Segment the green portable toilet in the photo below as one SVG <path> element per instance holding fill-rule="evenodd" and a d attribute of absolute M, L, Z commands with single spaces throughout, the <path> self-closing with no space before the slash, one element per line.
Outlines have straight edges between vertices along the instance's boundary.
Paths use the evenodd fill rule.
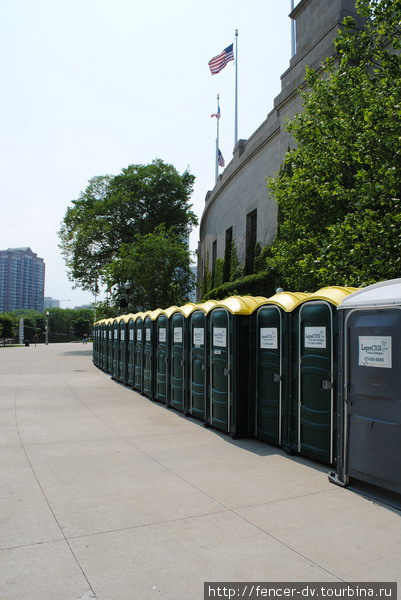
<path fill-rule="evenodd" d="M 102 332 L 102 320 L 101 320 L 96 323 L 96 366 L 100 368 L 101 366 L 101 362 L 102 342 L 101 334 Z"/>
<path fill-rule="evenodd" d="M 190 330 L 188 318 L 195 309 L 195 303 L 188 303 L 188 304 L 170 311 L 170 343 L 169 347 L 170 361 L 170 396 L 168 405 L 183 412 L 187 412 L 188 408 L 189 375 L 190 339 L 189 334 Z"/>
<path fill-rule="evenodd" d="M 119 347 L 118 358 L 119 362 L 118 371 L 118 381 L 125 384 L 127 383 L 128 373 L 127 374 L 128 362 L 128 331 L 127 327 L 129 318 L 129 315 L 124 315 L 119 318 Z"/>
<path fill-rule="evenodd" d="M 297 452 L 327 464 L 333 464 L 337 454 L 336 450 L 338 374 L 338 353 L 339 321 L 337 307 L 343 300 L 356 289 L 334 286 L 321 289 L 307 297 L 293 312 L 293 330 L 294 350 L 292 395 L 289 418 L 290 434 L 290 447 Z"/>
<path fill-rule="evenodd" d="M 127 376 L 126 385 L 134 388 L 135 368 L 135 324 L 136 314 L 128 314 L 127 317 Z"/>
<path fill-rule="evenodd" d="M 258 300 L 260 304 L 253 312 L 251 322 L 251 396 L 254 401 L 250 414 L 251 424 L 251 430 L 258 439 L 280 446 L 286 446 L 288 442 L 288 420 L 290 381 L 290 316 L 295 307 L 308 296 L 303 293 L 280 292 L 267 299 L 262 297 Z"/>
<path fill-rule="evenodd" d="M 113 335 L 112 342 L 113 349 L 112 356 L 112 379 L 118 381 L 119 374 L 120 350 L 120 340 L 119 342 L 120 333 L 119 324 L 122 316 L 117 316 L 119 317 L 114 318 L 112 326 Z"/>
<path fill-rule="evenodd" d="M 250 315 L 258 305 L 258 299 L 248 296 L 233 296 L 217 303 L 208 316 L 208 325 L 210 343 L 209 348 L 210 379 L 209 386 L 210 399 L 209 404 L 210 409 L 208 422 L 210 426 L 228 433 L 234 437 L 243 436 L 249 434 L 249 353 Z"/>
<path fill-rule="evenodd" d="M 387 498 L 399 504 L 401 495 L 401 278 L 378 283 L 364 288 L 345 298 L 339 308 L 342 344 L 341 379 L 341 394 L 339 428 L 340 432 L 339 457 L 335 471 L 329 474 L 330 481 L 343 485 L 363 483 L 366 492 L 366 484 L 386 491 Z M 389 497 L 389 493 L 398 496 Z"/>
<path fill-rule="evenodd" d="M 144 319 L 143 330 L 144 339 L 143 344 L 143 385 L 142 394 L 153 400 L 154 396 L 155 380 L 155 322 L 161 311 L 161 309 L 157 309 L 153 311 L 148 311 Z"/>
<path fill-rule="evenodd" d="M 98 366 L 99 362 L 99 349 L 98 334 L 100 327 L 100 322 L 98 321 L 99 322 L 94 322 L 93 327 L 93 342 L 92 359 L 95 366 Z"/>
<path fill-rule="evenodd" d="M 143 349 L 144 345 L 143 336 L 143 324 L 145 313 L 138 313 L 135 315 L 134 336 L 134 385 L 134 389 L 142 393 L 143 385 Z"/>
<path fill-rule="evenodd" d="M 169 403 L 169 395 L 170 373 L 169 362 L 170 358 L 169 353 L 170 333 L 169 318 L 177 307 L 173 306 L 165 310 L 161 310 L 156 319 L 156 333 L 155 331 L 156 343 L 155 370 L 155 384 L 154 399 L 165 404 Z"/>
<path fill-rule="evenodd" d="M 114 341 L 114 319 L 110 317 L 107 321 L 107 372 L 111 374 L 113 373 L 113 363 Z"/>
<path fill-rule="evenodd" d="M 104 371 L 108 370 L 107 369 L 107 319 L 103 319 L 101 325 L 100 338 L 101 336 L 100 359 L 100 368 Z"/>
<path fill-rule="evenodd" d="M 189 381 L 189 391 L 188 414 L 204 421 L 208 420 L 208 401 L 209 397 L 208 392 L 208 339 L 206 323 L 207 315 L 210 311 L 218 302 L 210 299 L 204 303 L 197 304 L 190 316 L 190 358 Z"/>

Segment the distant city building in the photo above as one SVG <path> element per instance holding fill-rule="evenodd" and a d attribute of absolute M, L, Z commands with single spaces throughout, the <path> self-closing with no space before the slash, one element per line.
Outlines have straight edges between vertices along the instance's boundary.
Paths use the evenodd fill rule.
<path fill-rule="evenodd" d="M 10 248 L 6 250 L 0 250 L 0 312 L 10 311 L 23 308 L 26 309 L 32 309 L 43 312 L 44 306 L 45 265 L 43 259 L 38 257 L 28 246 L 21 248 Z"/>
<path fill-rule="evenodd" d="M 192 302 L 196 302 L 197 292 L 197 287 L 196 282 L 189 296 L 189 301 Z M 191 265 L 190 268 L 195 278 L 195 283 L 197 279 L 197 265 Z"/>
<path fill-rule="evenodd" d="M 44 307 L 45 309 L 52 308 L 59 308 L 60 306 L 60 301 L 51 297 L 44 297 Z"/>
<path fill-rule="evenodd" d="M 93 309 L 93 306 L 89 304 L 90 305 L 86 304 L 88 305 L 84 305 L 76 306 L 75 305 L 74 310 L 91 309 Z"/>

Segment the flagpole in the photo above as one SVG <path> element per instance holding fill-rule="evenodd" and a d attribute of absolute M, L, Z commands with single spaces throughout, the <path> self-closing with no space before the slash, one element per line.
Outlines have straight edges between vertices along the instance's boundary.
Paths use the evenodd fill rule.
<path fill-rule="evenodd" d="M 235 115 L 234 136 L 234 147 L 238 141 L 238 29 L 236 29 L 235 32 L 236 51 L 235 66 Z"/>
<path fill-rule="evenodd" d="M 296 52 L 295 32 L 295 20 L 291 20 L 291 52 L 292 57 L 295 56 Z M 291 13 L 294 9 L 294 0 L 291 0 Z"/>
<path fill-rule="evenodd" d="M 220 121 L 219 117 L 216 117 L 217 125 L 216 124 L 217 130 L 216 142 L 215 161 L 215 181 L 217 182 L 219 171 L 218 159 L 219 141 L 219 121 Z M 219 114 L 219 94 L 217 94 L 217 110 L 216 114 Z"/>

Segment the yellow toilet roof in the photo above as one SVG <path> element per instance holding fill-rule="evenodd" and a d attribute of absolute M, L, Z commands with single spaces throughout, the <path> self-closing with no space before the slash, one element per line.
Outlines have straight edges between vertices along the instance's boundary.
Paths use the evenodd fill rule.
<path fill-rule="evenodd" d="M 339 306 L 345 298 L 354 292 L 358 290 L 358 288 L 351 287 L 333 286 L 329 286 L 320 289 L 315 292 L 307 295 L 309 296 L 301 302 L 317 300 L 323 300 L 329 302 L 335 306 Z"/>
<path fill-rule="evenodd" d="M 211 310 L 219 308 L 224 308 L 233 314 L 240 315 L 249 315 L 259 306 L 259 302 L 254 297 L 248 296 L 232 296 L 218 302 L 213 306 Z"/>
<path fill-rule="evenodd" d="M 279 292 L 268 298 L 261 298 L 258 307 L 265 305 L 272 304 L 280 307 L 286 312 L 290 312 L 295 309 L 298 305 L 311 295 L 306 293 L 300 292 Z"/>

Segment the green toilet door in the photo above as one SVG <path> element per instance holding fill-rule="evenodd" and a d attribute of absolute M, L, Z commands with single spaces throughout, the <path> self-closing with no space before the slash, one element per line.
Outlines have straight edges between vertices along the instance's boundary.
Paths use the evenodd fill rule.
<path fill-rule="evenodd" d="M 302 304 L 299 314 L 298 391 L 298 451 L 302 454 L 309 456 L 325 463 L 333 463 L 333 430 L 334 420 L 333 409 L 334 405 L 333 390 L 333 323 L 332 308 L 329 303 L 321 301 Z"/>
<path fill-rule="evenodd" d="M 165 403 L 167 402 L 167 350 L 168 334 L 167 330 L 168 324 L 168 318 L 164 315 L 160 315 L 157 320 L 157 342 L 156 365 L 156 399 Z"/>
<path fill-rule="evenodd" d="M 134 369 L 135 375 L 134 386 L 136 390 L 142 391 L 143 360 L 143 322 L 142 318 L 137 318 L 135 324 L 135 365 Z"/>
<path fill-rule="evenodd" d="M 190 380 L 190 413 L 198 418 L 206 420 L 206 343 L 205 326 L 206 322 L 205 315 L 202 311 L 195 311 L 191 316 L 191 357 Z"/>
<path fill-rule="evenodd" d="M 113 341 L 112 370 L 112 378 L 118 380 L 119 362 L 119 326 L 117 322 L 114 322 L 112 326 L 113 330 Z"/>
<path fill-rule="evenodd" d="M 170 404 L 172 407 L 182 411 L 184 410 L 184 319 L 183 315 L 179 313 L 175 313 L 171 318 L 171 393 Z"/>
<path fill-rule="evenodd" d="M 113 325 L 109 323 L 108 330 L 108 346 L 107 344 L 108 350 L 107 371 L 107 372 L 112 373 L 113 371 Z"/>
<path fill-rule="evenodd" d="M 261 307 L 257 314 L 256 393 L 255 420 L 255 437 L 271 443 L 280 445 L 282 437 L 282 391 L 283 371 L 282 348 L 282 314 L 280 308 L 273 305 Z"/>
<path fill-rule="evenodd" d="M 210 414 L 209 419 L 211 426 L 229 433 L 230 425 L 230 342 L 229 321 L 230 317 L 227 310 L 218 308 L 211 311 L 210 316 Z"/>
<path fill-rule="evenodd" d="M 146 317 L 144 321 L 144 346 L 143 379 L 143 392 L 146 396 L 151 397 L 152 393 L 152 340 L 152 321 L 150 317 Z"/>
<path fill-rule="evenodd" d="M 126 341 L 125 337 L 126 325 L 124 321 L 120 321 L 119 328 L 119 359 L 118 380 L 123 383 L 126 383 Z"/>
<path fill-rule="evenodd" d="M 128 324 L 128 345 L 127 368 L 127 384 L 132 387 L 134 384 L 134 375 L 135 353 L 135 345 L 134 340 L 135 328 L 135 324 L 133 320 L 130 320 Z"/>
<path fill-rule="evenodd" d="M 102 352 L 101 363 L 101 367 L 103 371 L 107 371 L 108 353 L 108 347 L 107 330 L 107 326 L 103 324 L 101 333 L 102 345 L 101 354 Z"/>

